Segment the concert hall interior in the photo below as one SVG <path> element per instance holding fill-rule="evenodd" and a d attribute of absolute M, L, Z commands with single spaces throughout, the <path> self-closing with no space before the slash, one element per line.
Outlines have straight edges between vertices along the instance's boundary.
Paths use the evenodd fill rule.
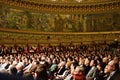
<path fill-rule="evenodd" d="M 0 0 L 0 80 L 120 80 L 120 0 Z"/>

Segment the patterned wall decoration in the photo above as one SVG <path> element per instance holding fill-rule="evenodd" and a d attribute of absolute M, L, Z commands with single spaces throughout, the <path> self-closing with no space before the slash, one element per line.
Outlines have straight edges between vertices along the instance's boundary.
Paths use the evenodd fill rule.
<path fill-rule="evenodd" d="M 92 32 L 109 31 L 119 31 L 120 29 L 120 22 L 119 24 L 120 18 L 120 13 L 118 12 L 105 13 L 91 14 L 59 14 L 41 13 L 36 13 L 28 11 L 16 9 L 8 7 L 2 6 L 1 5 L 0 17 L 0 27 L 13 29 L 22 30 L 30 30 L 44 32 Z"/>

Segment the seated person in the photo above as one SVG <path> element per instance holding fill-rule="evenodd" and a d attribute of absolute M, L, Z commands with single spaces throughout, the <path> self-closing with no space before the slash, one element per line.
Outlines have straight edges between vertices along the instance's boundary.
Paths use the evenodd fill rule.
<path fill-rule="evenodd" d="M 73 80 L 85 80 L 85 76 L 84 72 L 83 67 L 77 66 L 74 71 L 73 76 Z"/>

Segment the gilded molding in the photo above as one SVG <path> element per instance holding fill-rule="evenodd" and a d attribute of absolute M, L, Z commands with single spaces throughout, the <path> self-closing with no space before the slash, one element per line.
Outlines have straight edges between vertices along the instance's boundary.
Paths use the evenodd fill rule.
<path fill-rule="evenodd" d="M 0 28 L 0 33 L 1 37 L 0 40 L 0 44 L 10 45 L 17 44 L 24 45 L 28 43 L 30 45 L 37 45 L 39 43 L 42 45 L 48 45 L 48 43 L 51 43 L 53 45 L 57 45 L 61 42 L 62 44 L 67 45 L 71 42 L 73 42 L 75 44 L 80 44 L 81 42 L 86 43 L 91 43 L 93 41 L 100 43 L 100 42 L 107 41 L 107 43 L 108 43 L 114 40 L 115 39 L 116 39 L 120 40 L 120 31 L 110 32 L 93 32 L 77 33 L 70 33 L 60 32 L 62 33 L 58 32 L 38 32 L 22 31 L 16 30 L 4 29 Z M 49 39 L 47 38 L 50 37 Z"/>
<path fill-rule="evenodd" d="M 45 3 L 41 2 L 37 2 L 39 3 L 33 2 L 33 0 L 31 2 L 27 1 L 15 0 L 0 0 L 0 4 L 2 4 L 13 7 L 14 8 L 18 8 L 28 10 L 35 12 L 41 12 L 45 13 L 43 12 L 53 13 L 57 13 L 72 14 L 88 14 L 97 13 L 110 12 L 119 11 L 120 9 L 120 2 L 119 0 L 113 1 L 97 2 L 91 3 L 93 2 L 89 3 L 91 2 L 85 3 L 60 3 L 44 2 Z"/>
<path fill-rule="evenodd" d="M 20 30 L 8 29 L 4 28 L 0 28 L 0 32 L 4 32 L 17 33 L 31 34 L 33 34 L 38 35 L 36 34 L 41 35 L 93 35 L 104 34 L 102 35 L 106 34 L 104 35 L 113 34 L 120 34 L 120 31 L 114 31 L 100 32 L 42 32 L 34 31 Z"/>

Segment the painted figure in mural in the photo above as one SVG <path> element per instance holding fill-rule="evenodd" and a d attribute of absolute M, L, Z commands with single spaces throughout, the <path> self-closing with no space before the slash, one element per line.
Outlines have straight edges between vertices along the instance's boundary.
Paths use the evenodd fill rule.
<path fill-rule="evenodd" d="M 83 14 L 56 14 L 42 13 L 38 13 L 32 12 L 16 9 L 11 8 L 9 7 L 5 7 L 1 6 L 0 9 L 1 9 L 0 14 L 0 26 L 4 28 L 18 29 L 21 30 L 30 30 L 46 32 L 88 32 L 95 31 L 93 32 L 102 31 L 113 31 L 120 30 L 120 26 L 119 22 L 120 18 L 120 14 L 118 13 L 112 13 L 94 14 L 85 15 Z"/>

